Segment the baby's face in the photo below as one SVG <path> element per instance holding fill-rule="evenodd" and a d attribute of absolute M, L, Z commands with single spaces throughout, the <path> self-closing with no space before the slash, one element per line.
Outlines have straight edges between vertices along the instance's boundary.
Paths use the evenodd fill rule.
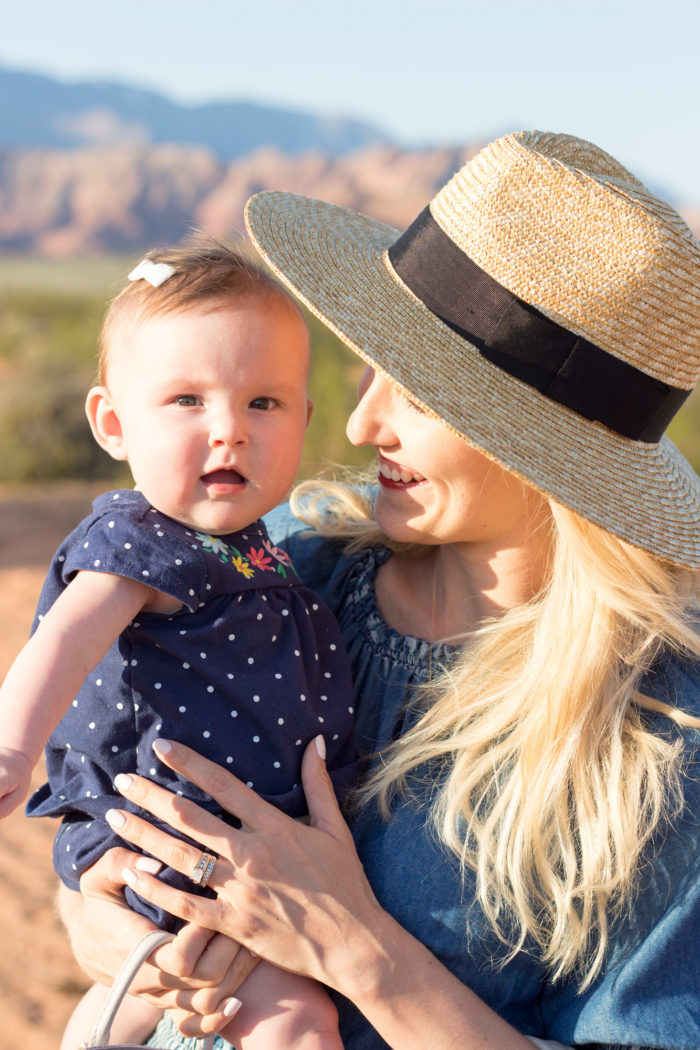
<path fill-rule="evenodd" d="M 121 458 L 128 459 L 137 487 L 158 510 L 202 533 L 222 535 L 245 527 L 284 499 L 294 481 L 311 408 L 307 395 L 309 345 L 307 328 L 294 308 L 272 295 L 261 299 L 250 298 L 213 311 L 204 304 L 198 309 L 153 318 L 140 324 L 134 334 L 118 342 L 110 359 L 107 387 L 122 430 Z"/>

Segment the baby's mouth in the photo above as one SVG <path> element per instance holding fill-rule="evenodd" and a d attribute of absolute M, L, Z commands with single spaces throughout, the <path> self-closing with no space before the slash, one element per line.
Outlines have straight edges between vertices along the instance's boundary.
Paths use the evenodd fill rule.
<path fill-rule="evenodd" d="M 233 469 L 219 469 L 203 475 L 201 479 L 204 484 L 208 486 L 231 486 L 244 484 L 246 480 L 239 472 Z"/>

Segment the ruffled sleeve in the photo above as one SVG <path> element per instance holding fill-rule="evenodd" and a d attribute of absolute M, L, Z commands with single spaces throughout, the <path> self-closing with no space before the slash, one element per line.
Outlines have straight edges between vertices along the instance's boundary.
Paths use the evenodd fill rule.
<path fill-rule="evenodd" d="M 196 547 L 188 542 L 186 533 L 182 526 L 159 513 L 147 503 L 139 493 L 131 490 L 117 490 L 100 496 L 95 502 L 95 512 L 65 543 L 56 556 L 64 583 L 68 583 L 78 571 L 88 571 L 109 573 L 141 582 L 174 598 L 193 613 L 207 596 L 208 577 L 203 557 L 196 557 Z"/>

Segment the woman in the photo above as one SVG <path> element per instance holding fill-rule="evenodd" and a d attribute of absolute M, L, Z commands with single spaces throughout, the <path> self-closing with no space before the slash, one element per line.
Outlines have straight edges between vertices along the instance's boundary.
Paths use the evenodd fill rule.
<path fill-rule="evenodd" d="M 306 751 L 303 773 L 312 826 L 301 826 L 272 811 L 234 778 L 178 745 L 161 745 L 160 757 L 208 791 L 243 822 L 235 831 L 137 777 L 120 783 L 122 793 L 219 855 L 211 880 L 219 900 L 207 901 L 165 888 L 146 871 L 127 864 L 122 881 L 162 908 L 247 946 L 243 953 L 217 938 L 191 981 L 174 978 L 190 966 L 200 930 L 187 927 L 182 945 L 156 956 L 161 976 L 143 975 L 166 1004 L 206 1011 L 232 990 L 253 953 L 326 983 L 337 995 L 345 1047 L 527 1047 L 541 1039 L 586 1046 L 697 1047 L 700 1043 L 697 856 L 698 769 L 693 757 L 700 712 L 697 570 L 700 566 L 700 480 L 662 433 L 700 372 L 700 247 L 680 218 L 604 152 L 573 137 L 525 132 L 493 142 L 450 181 L 404 235 L 345 210 L 286 194 L 261 194 L 247 208 L 251 236 L 275 272 L 369 364 L 347 432 L 355 443 L 375 446 L 379 463 L 377 499 L 336 484 L 302 497 L 313 534 L 283 511 L 269 522 L 273 539 L 288 548 L 306 583 L 321 592 L 339 619 L 355 675 L 358 744 L 373 757 L 348 828 L 337 811 L 315 746 Z M 122 854 L 89 873 L 86 905 L 66 907 L 78 955 L 95 972 L 95 943 L 104 944 L 106 896 L 116 897 Z M 202 854 L 121 810 L 109 818 L 120 835 L 189 875 Z M 220 989 L 199 989 L 217 973 L 229 969 Z"/>

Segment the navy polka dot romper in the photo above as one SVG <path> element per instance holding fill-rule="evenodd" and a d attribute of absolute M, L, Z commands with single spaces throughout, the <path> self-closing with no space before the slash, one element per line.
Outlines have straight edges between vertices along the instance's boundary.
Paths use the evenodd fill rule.
<path fill-rule="evenodd" d="M 300 759 L 306 743 L 321 732 L 326 740 L 329 770 L 342 797 L 358 771 L 352 742 L 353 712 L 352 686 L 346 655 L 335 619 L 320 598 L 302 585 L 287 554 L 272 545 L 260 520 L 234 534 L 213 537 L 198 533 L 157 512 L 137 491 L 120 490 L 98 497 L 93 511 L 63 543 L 54 559 L 39 602 L 39 616 L 48 609 L 78 570 L 107 572 L 141 581 L 183 603 L 176 614 L 141 613 L 123 632 L 88 678 L 46 746 L 48 781 L 30 798 L 27 809 L 30 816 L 59 816 L 63 818 L 54 846 L 54 863 L 60 878 L 74 889 L 82 872 L 118 840 L 103 819 L 107 809 L 127 805 L 112 785 L 119 771 L 138 772 L 219 813 L 207 796 L 158 761 L 150 745 L 158 736 L 180 740 L 217 762 L 294 817 L 307 811 L 300 783 Z M 170 918 L 129 893 L 131 904 L 166 927 L 174 928 Z M 167 880 L 192 891 L 192 882 L 170 871 Z"/>

